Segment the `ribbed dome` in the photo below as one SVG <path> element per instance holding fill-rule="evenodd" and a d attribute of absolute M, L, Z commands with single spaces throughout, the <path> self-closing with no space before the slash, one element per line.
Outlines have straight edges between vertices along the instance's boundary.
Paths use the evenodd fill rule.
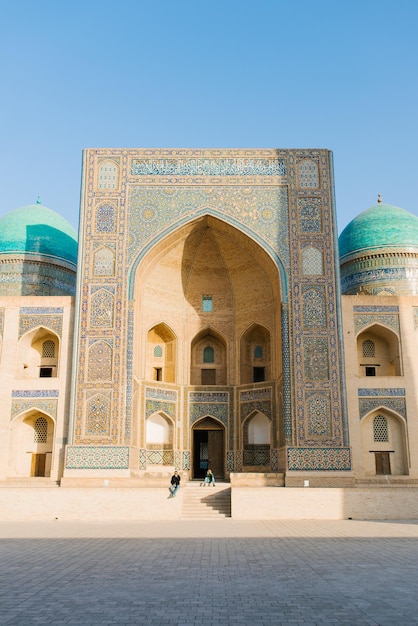
<path fill-rule="evenodd" d="M 22 207 L 7 214 L 0 220 L 0 254 L 17 253 L 41 255 L 67 261 L 73 264 L 77 263 L 77 233 L 68 221 L 52 210 L 40 204 L 35 204 Z"/>
<path fill-rule="evenodd" d="M 418 246 L 418 217 L 403 209 L 389 204 L 380 203 L 361 213 L 348 224 L 339 237 L 339 250 L 341 261 L 345 257 L 361 251 L 374 250 L 388 247 L 406 250 L 412 248 L 416 250 Z"/>

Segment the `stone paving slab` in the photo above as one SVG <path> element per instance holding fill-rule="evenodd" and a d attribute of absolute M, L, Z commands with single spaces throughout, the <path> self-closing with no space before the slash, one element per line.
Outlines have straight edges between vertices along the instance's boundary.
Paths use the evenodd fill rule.
<path fill-rule="evenodd" d="M 309 625 L 402 626 L 418 624 L 418 522 L 302 521 L 237 522 L 232 520 L 211 521 L 114 523 L 90 522 L 0 523 L 0 625 L 26 626 L 36 624 L 53 624 L 102 626 L 144 624 L 155 626 L 204 626 L 256 624 L 265 625 Z"/>

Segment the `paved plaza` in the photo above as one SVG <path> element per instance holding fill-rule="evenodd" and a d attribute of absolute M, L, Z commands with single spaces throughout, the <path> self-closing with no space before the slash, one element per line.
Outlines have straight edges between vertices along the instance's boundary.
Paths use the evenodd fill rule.
<path fill-rule="evenodd" d="M 260 624 L 271 625 L 339 624 L 384 626 L 418 624 L 418 522 L 320 521 L 289 521 L 239 522 L 227 519 L 220 521 L 110 523 L 62 522 L 0 523 L 0 624 L 28 626 L 33 624 L 108 625 L 138 624 L 187 626 Z"/>

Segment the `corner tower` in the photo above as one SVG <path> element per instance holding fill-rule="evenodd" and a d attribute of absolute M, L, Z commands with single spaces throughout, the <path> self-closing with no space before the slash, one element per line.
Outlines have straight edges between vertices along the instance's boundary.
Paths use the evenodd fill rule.
<path fill-rule="evenodd" d="M 309 472 L 332 474 L 336 482 L 349 474 L 351 468 L 344 406 L 338 287 L 338 265 L 331 154 L 328 150 L 89 150 L 84 153 L 78 304 L 71 440 L 67 448 L 65 477 L 141 476 L 178 469 L 197 479 L 210 463 L 219 477 L 228 477 L 231 472 L 283 472 L 287 484 L 299 484 Z"/>

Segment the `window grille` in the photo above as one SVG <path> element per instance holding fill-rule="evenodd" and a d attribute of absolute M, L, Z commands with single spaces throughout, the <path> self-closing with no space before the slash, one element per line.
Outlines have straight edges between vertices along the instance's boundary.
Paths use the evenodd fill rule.
<path fill-rule="evenodd" d="M 42 349 L 42 357 L 45 358 L 54 358 L 55 356 L 55 343 L 51 340 L 47 340 L 43 342 Z"/>
<path fill-rule="evenodd" d="M 371 340 L 365 340 L 362 344 L 362 349 L 363 357 L 374 357 L 375 355 L 375 345 L 373 341 Z"/>
<path fill-rule="evenodd" d="M 47 430 L 48 424 L 46 419 L 42 417 L 36 419 L 34 426 L 34 443 L 47 443 Z"/>
<path fill-rule="evenodd" d="M 379 415 L 374 418 L 373 422 L 374 442 L 388 442 L 389 440 L 387 419 L 383 416 Z"/>

